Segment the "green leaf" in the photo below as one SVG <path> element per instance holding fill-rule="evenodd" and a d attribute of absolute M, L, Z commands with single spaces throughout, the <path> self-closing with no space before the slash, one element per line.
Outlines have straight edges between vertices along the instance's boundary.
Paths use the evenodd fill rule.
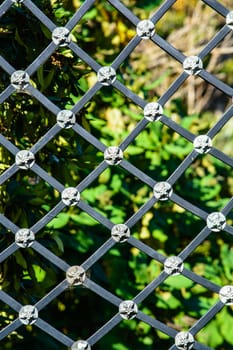
<path fill-rule="evenodd" d="M 57 216 L 46 225 L 48 228 L 52 228 L 57 229 L 64 227 L 68 222 L 70 217 L 68 213 L 59 213 Z"/>
<path fill-rule="evenodd" d="M 189 279 L 181 275 L 176 275 L 178 276 L 172 276 L 168 277 L 164 283 L 165 284 L 175 289 L 188 288 L 190 288 L 193 284 L 193 282 Z"/>

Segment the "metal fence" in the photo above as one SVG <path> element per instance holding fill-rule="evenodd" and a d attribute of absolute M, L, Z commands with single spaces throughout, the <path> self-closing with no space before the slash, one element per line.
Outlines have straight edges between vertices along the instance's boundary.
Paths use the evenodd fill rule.
<path fill-rule="evenodd" d="M 220 212 L 207 213 L 173 192 L 173 187 L 176 182 L 200 154 L 208 153 L 233 168 L 233 160 L 218 149 L 212 146 L 212 139 L 230 119 L 233 113 L 232 105 L 205 135 L 195 135 L 167 117 L 162 110 L 164 105 L 191 75 L 197 75 L 229 97 L 233 97 L 233 89 L 218 79 L 203 68 L 203 59 L 233 30 L 233 12 L 214 0 L 201 0 L 208 6 L 226 19 L 226 23 L 202 50 L 197 56 L 186 57 L 156 33 L 156 24 L 169 10 L 176 0 L 165 0 L 160 8 L 147 20 L 140 21 L 131 11 L 118 0 L 107 0 L 111 5 L 128 19 L 135 27 L 136 35 L 108 67 L 102 67 L 71 39 L 70 32 L 95 2 L 94 0 L 86 0 L 64 27 L 58 27 L 30 0 L 5 0 L 0 7 L 0 16 L 4 15 L 16 3 L 21 3 L 51 31 L 51 42 L 41 54 L 23 71 L 17 71 L 1 56 L 0 63 L 3 70 L 9 74 L 9 85 L 0 95 L 1 104 L 14 92 L 29 93 L 57 117 L 57 122 L 30 150 L 20 150 L 11 142 L 0 134 L 0 144 L 15 156 L 15 163 L 0 176 L 0 183 L 3 184 L 21 169 L 29 169 L 43 179 L 59 192 L 61 197 L 59 203 L 46 215 L 29 229 L 18 227 L 4 215 L 0 215 L 1 224 L 11 231 L 15 236 L 15 242 L 0 253 L 1 262 L 18 250 L 31 248 L 65 272 L 66 278 L 34 305 L 22 305 L 1 289 L 0 300 L 8 305 L 18 313 L 18 317 L 0 331 L 0 340 L 23 325 L 34 325 L 58 340 L 62 344 L 73 349 L 89 349 L 123 319 L 137 318 L 174 339 L 174 345 L 169 349 L 209 349 L 206 345 L 202 344 L 195 340 L 195 335 L 223 308 L 233 304 L 233 286 L 220 286 L 185 268 L 183 262 L 211 233 L 223 230 L 229 234 L 233 235 L 233 227 L 227 224 L 226 219 L 233 206 L 232 198 Z M 188 332 L 180 332 L 144 313 L 138 307 L 147 297 L 171 275 L 181 274 L 211 291 L 219 294 L 219 301 L 190 328 Z M 79 266 L 71 266 L 37 241 L 35 235 L 67 206 L 75 205 L 94 218 L 108 229 L 111 234 L 109 239 L 92 255 Z M 163 272 L 150 283 L 137 295 L 131 300 L 122 300 L 91 280 L 85 272 L 117 243 L 126 242 L 130 245 L 138 249 L 165 266 Z M 40 311 L 71 285 L 83 285 L 116 307 L 116 315 L 87 339 L 75 341 L 59 331 L 40 317 Z M 156 202 L 167 200 L 172 201 L 202 219 L 205 226 L 178 256 L 166 257 L 134 237 L 130 235 L 130 230 Z M 41 92 L 30 83 L 30 77 L 51 55 L 60 46 L 66 46 L 96 72 L 98 82 L 91 87 L 71 110 L 61 110 Z M 113 147 L 107 147 L 94 136 L 75 122 L 75 116 L 95 95 L 102 87 L 111 85 L 144 110 L 144 117 L 122 143 Z M 149 103 L 135 94 L 117 79 L 116 72 L 121 64 L 143 39 L 150 39 L 183 67 L 183 72 L 159 99 L 157 103 Z M 138 178 L 151 188 L 153 195 L 139 210 L 124 223 L 116 225 L 98 212 L 82 199 L 82 193 L 106 168 L 111 166 L 120 167 Z M 124 159 L 124 151 L 146 127 L 148 123 L 158 121 L 171 129 L 193 144 L 192 151 L 166 181 L 158 182 Z M 71 129 L 103 153 L 103 161 L 82 181 L 75 187 L 66 188 L 36 163 L 36 154 L 64 128 Z"/>

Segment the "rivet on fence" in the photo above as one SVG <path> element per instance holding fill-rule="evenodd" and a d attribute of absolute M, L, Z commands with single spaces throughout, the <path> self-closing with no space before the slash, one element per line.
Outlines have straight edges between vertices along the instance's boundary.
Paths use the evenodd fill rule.
<path fill-rule="evenodd" d="M 106 148 L 104 152 L 104 160 L 105 160 L 107 164 L 112 165 L 117 165 L 122 161 L 123 157 L 123 153 L 121 149 L 119 147 L 115 146 L 111 146 L 107 148 Z"/>
<path fill-rule="evenodd" d="M 147 103 L 144 109 L 144 116 L 147 120 L 152 121 L 156 121 L 160 119 L 163 114 L 163 108 L 159 103 L 155 102 Z"/>
<path fill-rule="evenodd" d="M 202 154 L 207 153 L 211 150 L 212 146 L 212 141 L 210 137 L 206 135 L 200 135 L 196 137 L 193 142 L 194 149 L 199 153 Z"/>
<path fill-rule="evenodd" d="M 137 25 L 136 29 L 137 35 L 143 39 L 148 39 L 152 37 L 155 33 L 155 27 L 153 22 L 149 20 L 141 20 Z"/>
<path fill-rule="evenodd" d="M 194 344 L 195 343 L 194 338 L 192 334 L 188 332 L 180 332 L 176 334 L 175 339 L 175 344 L 178 349 L 183 350 L 189 350 L 193 348 Z"/>
<path fill-rule="evenodd" d="M 229 28 L 233 29 L 233 11 L 231 11 L 227 14 L 226 19 L 226 23 L 229 27 Z"/>
<path fill-rule="evenodd" d="M 165 201 L 169 199 L 171 196 L 173 192 L 172 186 L 167 182 L 163 181 L 161 182 L 157 182 L 154 187 L 153 191 L 155 198 L 161 201 Z"/>
<path fill-rule="evenodd" d="M 63 203 L 68 206 L 74 206 L 78 204 L 80 200 L 80 194 L 78 190 L 76 188 L 72 187 L 68 187 L 63 190 L 61 196 Z"/>
<path fill-rule="evenodd" d="M 222 287 L 219 292 L 219 297 L 222 302 L 223 303 L 227 305 L 233 305 L 233 286 L 229 285 Z"/>
<path fill-rule="evenodd" d="M 203 64 L 201 59 L 197 56 L 189 56 L 184 60 L 183 65 L 184 71 L 190 75 L 196 75 L 201 72 L 201 71 L 203 68 Z"/>
<path fill-rule="evenodd" d="M 80 266 L 76 265 L 69 267 L 68 270 L 66 272 L 66 277 L 67 281 L 70 285 L 75 286 L 83 284 L 86 278 L 86 273 L 84 269 Z"/>
<path fill-rule="evenodd" d="M 183 270 L 183 262 L 181 258 L 177 256 L 171 256 L 166 259 L 164 263 L 164 269 L 167 274 L 172 275 L 179 275 Z"/>
<path fill-rule="evenodd" d="M 65 128 L 66 129 L 70 128 L 74 125 L 76 120 L 75 115 L 72 111 L 68 110 L 61 110 L 57 115 L 57 123 L 61 128 Z"/>
<path fill-rule="evenodd" d="M 35 235 L 34 234 L 30 229 L 24 228 L 19 230 L 18 230 L 15 235 L 15 242 L 18 246 L 22 248 L 26 248 L 30 247 L 33 243 L 35 239 Z"/>
<path fill-rule="evenodd" d="M 131 319 L 135 318 L 138 312 L 138 308 L 136 303 L 130 300 L 126 300 L 122 302 L 121 302 L 119 306 L 119 310 L 120 316 L 124 319 L 130 320 Z"/>
<path fill-rule="evenodd" d="M 127 241 L 130 236 L 130 230 L 127 225 L 123 224 L 117 224 L 113 226 L 111 232 L 112 238 L 116 241 L 120 243 Z"/>
<path fill-rule="evenodd" d="M 87 341 L 83 340 L 78 340 L 77 342 L 73 343 L 72 347 L 71 345 L 71 350 L 91 350 L 91 346 L 90 345 Z"/>
<path fill-rule="evenodd" d="M 12 74 L 10 80 L 12 85 L 16 90 L 21 91 L 25 90 L 26 88 L 30 83 L 30 78 L 27 72 L 26 72 L 22 70 L 18 70 L 13 73 Z"/>
<path fill-rule="evenodd" d="M 214 232 L 218 232 L 222 230 L 223 230 L 226 225 L 226 217 L 220 212 L 214 212 L 210 214 L 209 214 L 207 218 L 207 226 L 210 230 Z"/>
<path fill-rule="evenodd" d="M 64 47 L 68 45 L 71 41 L 71 37 L 70 32 L 66 27 L 58 27 L 54 29 L 52 33 L 52 39 L 55 44 L 61 46 L 59 47 Z"/>
<path fill-rule="evenodd" d="M 21 169 L 26 170 L 32 168 L 35 162 L 35 157 L 33 153 L 27 150 L 21 150 L 16 154 L 15 161 L 17 166 Z"/>
<path fill-rule="evenodd" d="M 36 307 L 32 305 L 24 305 L 19 311 L 19 320 L 20 320 L 22 324 L 28 325 L 32 325 L 33 324 L 37 321 L 38 317 L 38 311 Z"/>
<path fill-rule="evenodd" d="M 97 78 L 98 82 L 99 82 L 103 85 L 108 86 L 112 84 L 116 79 L 116 73 L 115 69 L 110 66 L 105 66 L 100 68 L 97 73 Z"/>

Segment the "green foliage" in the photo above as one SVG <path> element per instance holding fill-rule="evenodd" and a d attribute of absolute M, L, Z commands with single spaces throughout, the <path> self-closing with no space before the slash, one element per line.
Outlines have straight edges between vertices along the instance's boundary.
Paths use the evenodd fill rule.
<path fill-rule="evenodd" d="M 70 264 L 78 265 L 83 262 L 110 237 L 110 231 L 75 206 L 62 211 L 37 234 L 38 241 Z M 190 328 L 217 300 L 216 295 L 182 276 L 169 278 L 139 306 L 142 311 L 179 330 Z M 97 262 L 88 272 L 92 279 L 123 299 L 131 299 L 160 274 L 164 266 L 126 243 L 114 247 Z M 112 167 L 104 171 L 81 195 L 82 199 L 114 223 L 123 223 L 151 198 L 153 190 L 125 170 Z M 198 233 L 206 225 L 203 221 L 172 202 L 156 204 L 132 229 L 131 234 L 166 256 L 178 254 Z M 135 33 L 135 29 L 115 10 L 105 1 L 97 1 L 72 31 L 72 38 L 101 64 L 110 64 Z M 166 180 L 192 150 L 192 144 L 159 122 L 148 125 L 125 151 L 124 155 L 128 160 L 157 181 Z M 61 108 L 71 108 L 96 81 L 96 74 L 69 50 L 62 48 L 55 51 L 31 78 L 31 83 Z M 143 117 L 143 111 L 114 89 L 104 87 L 77 115 L 77 123 L 90 132 L 108 146 L 119 144 L 133 129 Z M 72 338 L 87 338 L 112 317 L 118 310 L 84 288 L 68 290 L 57 298 L 41 312 L 41 317 Z M 35 303 L 65 278 L 64 273 L 31 249 L 19 250 L 3 263 L 1 269 L 1 288 L 23 304 Z M 103 160 L 103 154 L 70 130 L 63 130 L 36 155 L 37 163 L 65 186 L 76 186 Z M 19 171 L 0 188 L 2 213 L 20 227 L 31 227 L 60 201 L 60 194 L 32 172 Z M 183 174 L 174 187 L 175 192 L 208 212 L 219 210 L 228 202 L 233 192 L 232 169 L 209 155 L 199 156 L 188 170 Z M 0 23 L 1 53 L 16 69 L 25 69 L 49 43 L 51 34 L 24 6 L 15 4 L 2 18 Z M 29 148 L 57 122 L 55 116 L 30 95 L 13 93 L 0 107 L 1 119 L 0 132 L 20 149 Z M 186 267 L 220 285 L 232 283 L 232 270 L 233 252 L 231 246 L 232 240 L 224 232 L 211 234 L 193 253 L 187 260 Z M 132 319 L 132 322 L 122 322 L 93 347 L 97 349 L 127 350 L 133 348 L 142 350 L 167 349 L 174 343 L 168 336 L 141 322 Z M 197 336 L 198 340 L 217 350 L 230 350 L 232 345 L 231 329 L 233 325 L 232 310 L 228 308 L 220 312 Z M 22 327 L 2 342 L 2 349 L 24 349 L 32 345 L 34 349 L 58 350 L 66 349 L 35 327 Z M 182 99 L 176 98 L 164 109 L 167 116 L 195 134 L 204 134 L 212 124 L 214 111 L 200 115 L 187 115 L 187 108 Z M 156 90 L 170 74 L 170 70 L 164 70 L 158 80 L 148 83 L 145 69 L 138 75 L 134 71 L 130 57 L 119 69 L 119 77 L 123 82 L 127 75 L 136 81 L 135 92 L 149 100 L 157 100 Z M 80 5 L 80 1 L 38 1 L 34 3 L 59 26 L 64 25 Z M 124 1 L 140 18 L 147 18 L 149 14 L 162 1 Z M 4 172 L 14 161 L 13 156 L 2 147 L 0 151 L 0 172 Z M 1 251 L 14 242 L 13 234 L 0 225 L 0 241 Z M 3 327 L 10 323 L 17 316 L 4 304 L 0 316 L 0 321 Z M 9 75 L 2 71 L 0 82 L 1 92 L 9 83 Z M 184 18 L 184 13 L 180 13 L 173 25 L 174 16 L 169 21 L 164 33 Z M 138 66 L 145 64 L 140 56 L 137 62 Z M 228 70 L 228 60 L 222 70 Z M 232 225 L 232 214 L 227 222 Z"/>

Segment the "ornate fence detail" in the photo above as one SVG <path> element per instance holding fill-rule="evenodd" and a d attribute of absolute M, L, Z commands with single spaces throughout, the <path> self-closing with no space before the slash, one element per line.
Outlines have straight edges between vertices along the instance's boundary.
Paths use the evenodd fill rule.
<path fill-rule="evenodd" d="M 5 0 L 0 7 L 0 16 L 4 15 L 12 6 L 25 6 L 51 33 L 51 42 L 35 60 L 24 70 L 17 70 L 2 57 L 0 57 L 0 65 L 9 76 L 9 84 L 0 95 L 1 104 L 14 93 L 30 94 L 56 116 L 57 122 L 46 134 L 29 149 L 21 150 L 1 134 L 0 144 L 15 156 L 15 162 L 0 175 L 0 184 L 4 183 L 19 171 L 31 171 L 44 180 L 60 193 L 60 200 L 56 206 L 30 228 L 18 227 L 4 215 L 0 215 L 0 223 L 15 236 L 15 242 L 0 253 L 1 262 L 20 249 L 32 249 L 51 262 L 64 273 L 64 280 L 34 305 L 22 305 L 3 290 L 0 290 L 0 299 L 18 313 L 18 317 L 0 331 L 0 339 L 7 337 L 10 333 L 25 325 L 32 325 L 39 328 L 73 350 L 95 348 L 95 344 L 124 319 L 130 320 L 136 318 L 169 336 L 175 340 L 169 350 L 178 349 L 210 349 L 206 345 L 199 343 L 194 336 L 223 308 L 233 304 L 233 285 L 220 286 L 184 267 L 184 262 L 197 247 L 210 235 L 223 230 L 231 236 L 233 232 L 233 227 L 227 223 L 227 217 L 233 207 L 233 200 L 229 201 L 221 211 L 208 213 L 176 194 L 173 188 L 176 182 L 200 154 L 210 154 L 233 168 L 233 159 L 212 145 L 212 140 L 233 115 L 232 105 L 205 135 L 195 135 L 167 117 L 164 113 L 163 107 L 166 103 L 191 75 L 197 75 L 229 97 L 233 97 L 233 88 L 206 71 L 203 65 L 203 59 L 233 30 L 233 11 L 224 7 L 221 3 L 214 0 L 201 0 L 226 19 L 226 23 L 197 56 L 187 57 L 158 35 L 156 31 L 156 24 L 169 10 L 176 0 L 165 0 L 159 9 L 147 20 L 141 20 L 118 0 L 108 0 L 108 2 L 127 18 L 135 27 L 135 36 L 110 65 L 102 67 L 73 41 L 70 32 L 95 2 L 94 0 L 86 0 L 64 27 L 58 27 L 30 0 Z M 180 332 L 150 316 L 140 311 L 140 304 L 159 286 L 170 276 L 180 274 L 214 292 L 219 294 L 219 301 L 204 314 L 188 331 Z M 94 218 L 109 230 L 109 238 L 99 249 L 80 265 L 71 266 L 36 240 L 36 234 L 43 228 L 67 206 L 76 206 Z M 163 272 L 131 300 L 123 300 L 91 280 L 87 272 L 110 248 L 123 242 L 138 249 L 165 266 Z M 70 286 L 81 286 L 85 287 L 116 307 L 116 313 L 111 319 L 87 339 L 80 340 L 72 339 L 56 329 L 40 316 L 40 312 L 52 301 Z M 131 235 L 132 228 L 154 205 L 158 201 L 172 201 L 203 220 L 203 228 L 178 256 L 166 257 Z M 65 46 L 70 49 L 96 73 L 97 81 L 70 110 L 60 110 L 57 105 L 31 84 L 30 78 L 57 48 Z M 117 77 L 117 70 L 124 60 L 128 57 L 141 41 L 148 39 L 157 45 L 181 65 L 183 71 L 157 102 L 148 103 L 124 85 Z M 76 115 L 95 95 L 102 87 L 111 85 L 143 110 L 144 117 L 123 141 L 120 145 L 108 147 L 76 122 Z M 158 182 L 124 159 L 124 152 L 146 126 L 155 122 L 162 123 L 193 144 L 193 149 L 176 170 L 164 181 Z M 132 216 L 124 223 L 114 225 L 111 221 L 99 213 L 82 199 L 82 191 L 90 186 L 107 167 L 121 167 L 151 188 L 151 198 Z M 70 129 L 95 147 L 98 152 L 102 152 L 103 160 L 88 176 L 75 187 L 66 187 L 37 164 L 37 153 L 63 129 Z"/>

